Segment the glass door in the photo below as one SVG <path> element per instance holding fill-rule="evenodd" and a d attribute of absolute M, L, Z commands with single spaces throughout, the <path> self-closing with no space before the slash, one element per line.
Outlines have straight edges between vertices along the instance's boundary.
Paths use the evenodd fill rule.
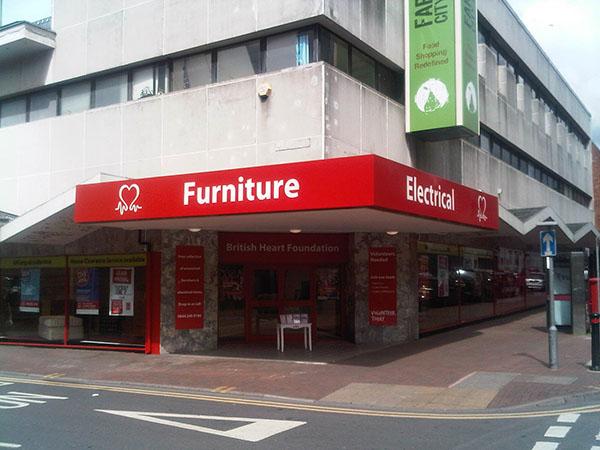
<path fill-rule="evenodd" d="M 246 340 L 268 340 L 275 339 L 277 323 L 281 314 L 307 314 L 312 324 L 316 323 L 315 293 L 316 289 L 315 275 L 313 268 L 299 267 L 248 267 L 245 278 L 248 282 L 248 300 L 246 310 Z M 315 325 L 312 330 L 317 330 Z"/>

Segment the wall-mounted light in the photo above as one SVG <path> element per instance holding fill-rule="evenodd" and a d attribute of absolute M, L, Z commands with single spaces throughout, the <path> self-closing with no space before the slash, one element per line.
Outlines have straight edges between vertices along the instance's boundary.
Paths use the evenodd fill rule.
<path fill-rule="evenodd" d="M 386 231 L 386 235 L 387 234 L 391 236 L 394 236 L 398 234 L 400 232 L 396 230 L 388 230 L 390 231 Z"/>
<path fill-rule="evenodd" d="M 203 229 L 199 228 L 189 228 L 188 230 L 193 233 L 196 233 L 201 231 Z"/>
<path fill-rule="evenodd" d="M 301 233 L 302 230 L 300 229 L 290 229 L 289 232 L 293 234 L 296 234 Z"/>
<path fill-rule="evenodd" d="M 259 85 L 257 89 L 257 93 L 260 99 L 264 101 L 265 100 L 270 96 L 272 92 L 272 88 L 270 84 L 268 83 L 263 83 Z"/>

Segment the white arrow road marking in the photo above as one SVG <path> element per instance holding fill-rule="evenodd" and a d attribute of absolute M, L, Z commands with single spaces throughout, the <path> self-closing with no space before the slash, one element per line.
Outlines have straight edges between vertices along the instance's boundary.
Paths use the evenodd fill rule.
<path fill-rule="evenodd" d="M 0 442 L 0 448 L 20 448 L 21 446 L 21 444 L 8 443 Z"/>
<path fill-rule="evenodd" d="M 69 398 L 68 397 L 64 397 L 45 395 L 10 391 L 4 395 L 0 395 L 0 409 L 9 409 L 20 408 L 28 406 L 32 403 L 43 404 L 47 402 L 44 400 L 60 399 L 64 400 Z"/>
<path fill-rule="evenodd" d="M 306 422 L 283 420 L 277 420 L 254 418 L 212 416 L 185 414 L 129 411 L 106 410 L 97 409 L 96 411 L 146 421 L 209 434 L 252 442 L 257 442 L 279 433 L 287 431 L 305 424 Z M 240 426 L 230 430 L 224 431 L 206 427 L 171 420 L 161 419 L 160 417 L 195 419 L 212 420 L 238 422 L 249 422 L 249 424 Z"/>

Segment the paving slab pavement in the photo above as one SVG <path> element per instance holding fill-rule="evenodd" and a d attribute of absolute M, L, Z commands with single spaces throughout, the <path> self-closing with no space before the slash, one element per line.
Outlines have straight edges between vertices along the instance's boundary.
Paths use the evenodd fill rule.
<path fill-rule="evenodd" d="M 283 355 L 270 345 L 230 345 L 204 355 L 148 355 L 120 352 L 12 346 L 0 346 L 0 371 L 43 376 L 53 379 L 63 378 L 110 382 L 144 384 L 210 390 L 216 392 L 275 396 L 336 403 L 407 410 L 483 410 L 541 402 L 552 398 L 600 391 L 600 373 L 589 372 L 585 364 L 590 358 L 590 337 L 559 333 L 559 370 L 547 369 L 547 336 L 544 330 L 545 314 L 538 310 L 467 326 L 406 344 L 391 346 L 360 346 L 338 341 L 318 341 L 312 353 L 292 344 Z"/>

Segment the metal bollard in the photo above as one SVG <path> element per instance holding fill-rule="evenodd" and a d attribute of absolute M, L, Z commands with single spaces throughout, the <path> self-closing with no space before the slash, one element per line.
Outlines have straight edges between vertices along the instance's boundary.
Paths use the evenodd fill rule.
<path fill-rule="evenodd" d="M 600 371 L 600 313 L 590 313 L 591 333 L 591 341 L 592 339 L 591 347 L 592 357 L 590 370 L 595 371 Z"/>

